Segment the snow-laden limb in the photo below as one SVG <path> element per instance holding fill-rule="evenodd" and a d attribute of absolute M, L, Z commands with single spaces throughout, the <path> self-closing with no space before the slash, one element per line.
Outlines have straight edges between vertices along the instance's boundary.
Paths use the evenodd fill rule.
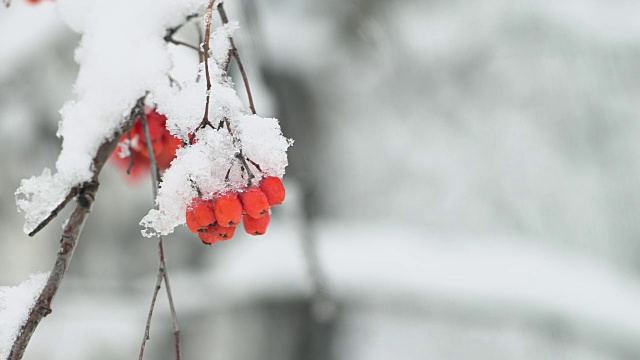
<path fill-rule="evenodd" d="M 125 122 L 136 101 L 159 82 L 164 80 L 171 66 L 171 60 L 163 37 L 167 28 L 182 23 L 187 15 L 199 10 L 205 5 L 206 0 L 91 0 L 60 0 L 58 9 L 61 16 L 73 28 L 83 34 L 81 42 L 75 54 L 80 67 L 74 90 L 76 98 L 63 106 L 58 134 L 63 140 L 62 149 L 57 161 L 55 173 L 45 170 L 42 175 L 23 181 L 16 193 L 18 209 L 25 214 L 25 232 L 29 233 L 52 213 L 71 190 L 80 184 L 91 180 L 94 173 L 93 160 L 101 144 L 111 139 Z"/>
<path fill-rule="evenodd" d="M 0 359 L 5 359 L 8 355 L 12 345 L 21 327 L 27 319 L 30 308 L 34 305 L 39 294 L 45 286 L 49 273 L 40 273 L 32 275 L 29 279 L 14 287 L 0 287 Z"/>

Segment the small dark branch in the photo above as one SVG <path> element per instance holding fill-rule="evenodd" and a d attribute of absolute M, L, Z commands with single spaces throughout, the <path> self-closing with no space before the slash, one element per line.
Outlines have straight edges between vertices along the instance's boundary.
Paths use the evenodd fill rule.
<path fill-rule="evenodd" d="M 135 164 L 134 163 L 131 144 L 131 132 L 127 132 L 128 136 L 129 144 L 128 142 L 129 158 L 129 163 L 128 167 L 126 171 L 127 175 L 130 175 L 132 169 Z"/>
<path fill-rule="evenodd" d="M 51 313 L 51 304 L 53 299 L 56 294 L 66 272 L 76 247 L 78 239 L 84 225 L 87 216 L 91 210 L 96 193 L 98 189 L 98 183 L 96 182 L 90 185 L 88 184 L 82 187 L 82 195 L 78 197 L 78 201 L 76 207 L 69 218 L 61 237 L 60 245 L 55 263 L 45 286 L 39 296 L 34 306 L 30 310 L 27 320 L 20 330 L 20 333 L 14 342 L 9 355 L 8 360 L 17 360 L 21 359 L 32 336 L 43 317 Z"/>
<path fill-rule="evenodd" d="M 147 150 L 148 152 L 151 165 L 151 171 L 153 187 L 152 189 L 153 193 L 154 201 L 157 196 L 158 187 L 160 179 L 159 168 L 158 170 L 157 164 L 150 133 L 148 124 L 148 120 L 144 111 L 141 115 L 141 121 L 143 128 L 146 141 Z"/>
<path fill-rule="evenodd" d="M 183 46 L 187 47 L 196 51 L 199 53 L 201 53 L 201 51 L 198 47 L 188 43 L 178 40 L 177 40 L 170 36 L 165 36 L 164 40 L 167 42 L 172 43 L 176 45 Z"/>
<path fill-rule="evenodd" d="M 231 53 L 236 61 L 239 70 L 242 76 L 247 95 L 252 113 L 256 115 L 256 111 L 250 87 L 249 80 L 235 44 L 233 37 L 230 37 L 229 39 L 231 47 Z M 223 6 L 223 3 L 220 3 L 217 8 L 219 14 L 223 24 L 227 25 L 229 21 Z M 228 71 L 229 62 L 227 62 L 227 69 Z"/>
<path fill-rule="evenodd" d="M 104 142 L 99 148 L 93 160 L 94 175 L 92 180 L 82 184 L 70 192 L 71 198 L 76 197 L 77 201 L 76 207 L 68 219 L 62 233 L 60 245 L 55 263 L 45 286 L 39 295 L 34 306 L 29 311 L 27 319 L 13 343 L 7 360 L 21 360 L 32 336 L 43 317 L 51 313 L 51 304 L 60 286 L 68 268 L 87 217 L 91 211 L 98 188 L 98 177 L 103 167 L 110 155 L 114 150 L 121 136 L 132 127 L 136 114 L 143 108 L 144 98 L 141 98 L 132 111 L 130 117 L 122 126 L 117 133 L 113 134 L 111 139 Z"/>
<path fill-rule="evenodd" d="M 247 175 L 248 188 L 249 187 L 253 186 L 252 185 L 253 180 L 255 177 L 248 165 L 243 154 L 242 150 L 240 149 L 236 156 L 241 162 L 244 165 L 242 166 Z"/>
<path fill-rule="evenodd" d="M 157 279 L 156 280 L 156 284 L 154 288 L 152 299 L 148 315 L 144 334 L 140 349 L 139 356 L 139 360 L 143 359 L 144 352 L 147 340 L 151 338 L 149 337 L 150 331 L 151 321 L 157 298 L 161 285 L 163 278 L 163 270 L 161 266 L 158 271 Z"/>
<path fill-rule="evenodd" d="M 167 29 L 167 31 L 165 37 L 170 37 L 172 36 L 178 31 L 186 24 L 192 19 L 197 17 L 200 15 L 196 13 L 195 14 L 191 14 L 186 17 L 184 22 L 177 26 L 172 28 Z"/>
<path fill-rule="evenodd" d="M 165 286 L 172 319 L 172 325 L 175 342 L 176 360 L 180 360 L 180 332 L 175 308 L 165 261 L 162 235 L 158 237 L 158 255 L 159 259 L 158 282 L 163 278 L 165 282 Z M 152 181 L 153 188 L 152 188 L 154 203 L 158 193 L 160 178 L 160 174 L 151 140 L 147 116 L 143 113 L 141 117 L 148 151 L 151 165 Z M 156 288 L 149 313 L 149 316 L 146 327 L 140 354 L 140 360 L 142 359 L 145 343 L 148 338 L 148 334 L 150 325 L 150 319 L 152 315 L 158 288 Z"/>
<path fill-rule="evenodd" d="M 59 213 L 77 194 L 80 187 L 81 186 L 77 186 L 72 188 L 65 199 L 50 213 L 48 217 L 43 220 L 38 226 L 27 235 L 33 237 L 36 234 L 49 224 Z"/>
<path fill-rule="evenodd" d="M 176 356 L 176 360 L 181 360 L 180 349 L 180 331 L 178 323 L 177 314 L 174 303 L 170 282 L 166 267 L 162 238 L 160 236 L 160 240 L 158 245 L 160 254 L 161 265 L 164 269 L 163 273 L 170 311 L 172 319 L 172 331 L 174 336 L 174 340 Z"/>
<path fill-rule="evenodd" d="M 233 160 L 229 167 L 226 173 L 225 178 L 225 182 L 229 182 L 230 174 L 231 171 L 233 167 L 234 163 Z"/>
<path fill-rule="evenodd" d="M 264 173 L 263 172 L 261 168 L 257 163 L 253 161 L 249 158 L 247 156 L 246 160 L 252 164 L 260 173 Z"/>
<path fill-rule="evenodd" d="M 11 0 L 3 0 L 3 2 L 5 6 L 6 7 L 8 8 L 11 4 Z"/>
<path fill-rule="evenodd" d="M 204 40 L 202 45 L 204 52 L 204 62 L 206 81 L 206 99 L 204 113 L 202 122 L 200 127 L 207 123 L 212 126 L 209 121 L 209 108 L 211 87 L 212 87 L 210 74 L 209 67 L 209 45 L 211 33 L 212 11 L 216 0 L 210 0 L 210 2 L 205 13 L 204 19 L 205 23 L 205 31 Z"/>
<path fill-rule="evenodd" d="M 182 90 L 182 86 L 180 84 L 174 77 L 169 74 L 167 74 L 167 76 L 169 80 L 170 86 L 174 86 L 178 87 L 178 89 Z"/>

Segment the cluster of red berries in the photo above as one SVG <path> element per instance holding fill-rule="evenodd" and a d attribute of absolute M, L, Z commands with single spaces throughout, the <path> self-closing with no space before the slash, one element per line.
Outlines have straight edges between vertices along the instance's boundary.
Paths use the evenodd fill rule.
<path fill-rule="evenodd" d="M 239 193 L 233 192 L 225 193 L 211 200 L 205 200 L 199 197 L 193 199 L 186 211 L 186 224 L 191 231 L 197 233 L 204 244 L 212 244 L 219 240 L 227 240 L 233 237 L 237 226 L 242 221 L 246 232 L 251 235 L 263 235 L 266 231 L 270 221 L 270 207 L 282 203 L 285 197 L 285 188 L 280 178 L 271 176 L 261 180 L 258 186 L 250 187 Z"/>
<path fill-rule="evenodd" d="M 148 142 L 141 119 L 139 116 L 135 122 L 131 130 L 121 138 L 119 147 L 128 147 L 130 150 L 130 156 L 122 158 L 116 153 L 120 150 L 117 149 L 112 156 L 113 160 L 118 166 L 124 170 L 128 170 L 131 177 L 134 180 L 147 173 L 150 167 L 150 160 L 147 146 Z M 162 171 L 166 170 L 175 157 L 176 150 L 182 146 L 181 140 L 170 133 L 166 126 L 167 119 L 165 115 L 159 113 L 154 109 L 149 109 L 145 111 L 149 130 L 150 140 L 158 167 Z"/>

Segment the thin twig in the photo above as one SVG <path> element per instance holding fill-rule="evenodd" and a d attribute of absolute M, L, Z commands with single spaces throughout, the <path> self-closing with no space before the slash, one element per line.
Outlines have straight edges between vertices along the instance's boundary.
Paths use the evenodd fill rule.
<path fill-rule="evenodd" d="M 171 36 L 167 36 L 163 39 L 167 42 L 168 42 L 172 43 L 176 45 L 183 46 L 187 47 L 196 51 L 199 53 L 201 53 L 201 51 L 198 47 L 180 40 L 177 40 L 175 39 Z"/>
<path fill-rule="evenodd" d="M 78 185 L 70 189 L 69 192 L 63 201 L 55 207 L 47 217 L 27 235 L 32 237 L 49 224 L 70 201 L 77 195 L 79 190 L 84 186 L 90 183 L 90 181 Z M 128 132 L 132 126 L 139 112 L 140 106 L 144 107 L 144 96 L 137 101 L 135 106 L 131 110 L 128 120 L 121 129 L 122 132 L 114 135 L 118 141 L 124 132 Z M 96 168 L 95 164 L 101 162 L 103 166 L 106 159 L 100 159 L 96 156 L 93 160 L 94 165 L 94 169 Z M 105 146 L 105 143 L 101 144 Z M 107 154 L 108 157 L 111 154 Z"/>
<path fill-rule="evenodd" d="M 185 21 L 181 23 L 177 26 L 172 28 L 168 28 L 166 34 L 166 36 L 171 36 L 173 35 L 179 30 L 192 19 L 195 18 L 199 17 L 199 13 L 194 13 L 187 16 L 186 15 Z"/>
<path fill-rule="evenodd" d="M 205 13 L 204 17 L 205 25 L 205 34 L 203 44 L 205 74 L 206 78 L 206 99 L 204 112 L 203 119 L 199 127 L 199 128 L 203 126 L 207 123 L 213 127 L 210 123 L 209 118 L 209 108 L 211 88 L 212 87 L 210 74 L 209 67 L 209 44 L 211 32 L 212 13 L 214 4 L 215 4 L 216 0 L 210 0 L 210 2 Z"/>
<path fill-rule="evenodd" d="M 157 298 L 161 285 L 163 278 L 163 270 L 160 266 L 158 273 L 150 307 L 146 323 L 145 331 L 139 354 L 139 360 L 142 360 L 146 344 L 146 341 L 150 339 L 150 329 L 153 312 Z"/>
<path fill-rule="evenodd" d="M 3 2 L 5 6 L 6 7 L 8 8 L 11 4 L 11 0 L 3 0 Z"/>
<path fill-rule="evenodd" d="M 263 172 L 259 164 L 258 164 L 249 158 L 247 156 L 246 160 L 256 167 L 256 168 L 260 173 L 264 173 Z"/>
<path fill-rule="evenodd" d="M 131 141 L 132 140 L 131 136 L 131 132 L 130 131 L 126 134 L 128 134 L 128 144 L 129 158 L 129 162 L 128 166 L 126 170 L 126 174 L 129 175 L 131 174 L 131 171 L 134 165 L 135 165 L 133 157 Z"/>
<path fill-rule="evenodd" d="M 70 201 L 75 198 L 78 193 L 79 189 L 81 189 L 86 183 L 73 187 L 69 192 L 64 200 L 57 206 L 52 211 L 45 219 L 27 235 L 33 237 L 36 234 L 49 224 Z"/>
<path fill-rule="evenodd" d="M 159 235 L 158 242 L 158 252 L 159 262 L 158 277 L 154 294 L 150 308 L 149 314 L 142 345 L 139 359 L 142 360 L 145 342 L 148 338 L 149 329 L 154 306 L 159 284 L 163 278 L 165 282 L 165 288 L 167 293 L 168 301 L 172 318 L 172 326 L 175 342 L 176 360 L 180 360 L 180 332 L 178 324 L 177 315 L 175 308 L 165 261 L 163 242 L 163 237 Z M 152 190 L 154 201 L 157 197 L 160 179 L 160 175 L 155 155 L 152 144 L 147 117 L 143 112 L 141 116 L 142 123 L 146 139 L 147 148 L 149 155 L 151 165 L 152 185 Z M 157 203 L 155 207 L 157 208 Z"/>
<path fill-rule="evenodd" d="M 182 90 L 182 86 L 180 84 L 172 75 L 168 74 L 167 75 L 167 76 L 169 80 L 170 86 L 174 86 L 178 87 L 179 90 Z"/>
<path fill-rule="evenodd" d="M 91 181 L 82 184 L 78 187 L 76 207 L 68 219 L 62 234 L 56 260 L 45 286 L 40 293 L 35 304 L 30 310 L 26 321 L 22 326 L 19 333 L 13 343 L 7 360 L 20 360 L 23 356 L 27 346 L 40 321 L 51 312 L 51 304 L 60 286 L 68 268 L 87 217 L 91 211 L 99 185 L 98 177 L 104 165 L 116 146 L 121 136 L 132 127 L 134 119 L 133 114 L 112 137 L 111 139 L 101 144 L 93 160 L 94 175 Z M 141 106 L 142 98 L 136 104 L 131 113 L 134 114 Z"/>
<path fill-rule="evenodd" d="M 231 47 L 231 52 L 236 61 L 239 70 L 242 76 L 247 95 L 252 113 L 255 115 L 256 111 L 250 87 L 249 80 L 242 62 L 240 58 L 239 54 L 232 35 L 229 39 Z M 219 14 L 223 24 L 227 25 L 229 21 L 223 6 L 223 3 L 220 3 L 217 8 Z M 227 70 L 228 72 L 229 63 L 231 62 L 227 62 Z"/>

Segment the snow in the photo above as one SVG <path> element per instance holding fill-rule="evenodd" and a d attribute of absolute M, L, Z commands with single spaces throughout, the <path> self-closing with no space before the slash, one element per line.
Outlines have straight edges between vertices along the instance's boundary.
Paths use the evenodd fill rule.
<path fill-rule="evenodd" d="M 287 150 L 292 141 L 284 137 L 277 119 L 249 115 L 246 107 L 241 101 L 224 69 L 230 48 L 229 38 L 237 26 L 235 21 L 214 30 L 211 37 L 211 61 L 208 66 L 212 83 L 210 94 L 208 118 L 214 129 L 207 127 L 200 128 L 196 133 L 197 143 L 179 149 L 171 166 L 164 174 L 156 202 L 158 209 L 151 209 L 140 223 L 144 228 L 141 233 L 145 236 L 166 235 L 174 231 L 175 227 L 185 223 L 185 209 L 199 191 L 204 199 L 210 199 L 226 191 L 242 191 L 247 185 L 246 176 L 237 157 L 241 150 L 244 156 L 259 165 L 262 172 L 252 166 L 252 171 L 258 181 L 264 176 L 283 176 L 288 163 Z M 158 110 L 167 116 L 167 127 L 172 133 L 186 142 L 202 121 L 206 101 L 205 68 L 201 67 L 199 81 L 193 78 L 182 81 L 179 87 L 171 87 L 163 83 L 155 89 L 152 98 L 158 105 Z M 229 126 L 217 127 L 228 122 Z"/>
<path fill-rule="evenodd" d="M 75 30 L 84 34 L 75 55 L 80 67 L 74 90 L 76 98 L 67 102 L 60 112 L 62 116 L 57 135 L 64 140 L 55 171 L 46 168 L 40 176 L 23 180 L 15 195 L 18 209 L 25 214 L 24 232 L 28 233 L 41 223 L 66 196 L 73 187 L 90 180 L 94 174 L 92 161 L 100 145 L 114 136 L 127 118 L 137 99 L 148 93 L 148 101 L 157 104 L 159 111 L 168 117 L 167 127 L 173 134 L 186 141 L 202 121 L 206 97 L 204 64 L 200 66 L 200 77 L 182 80 L 180 86 L 171 87 L 166 76 L 184 64 L 176 62 L 163 38 L 167 28 L 178 25 L 191 13 L 202 11 L 208 0 L 164 0 L 160 2 L 149 0 L 136 2 L 96 0 L 92 1 L 62 0 L 58 8 L 61 17 Z M 242 189 L 245 182 L 236 157 L 244 148 L 245 155 L 263 166 L 264 174 L 282 176 L 287 165 L 286 151 L 292 142 L 283 137 L 277 120 L 250 116 L 224 71 L 229 55 L 230 37 L 238 27 L 236 20 L 213 30 L 210 40 L 210 61 L 209 70 L 212 83 L 208 118 L 213 125 L 228 121 L 229 126 L 220 129 L 200 128 L 196 136 L 199 142 L 178 152 L 174 167 L 167 172 L 157 200 L 159 210 L 153 210 L 142 220 L 144 235 L 167 234 L 184 221 L 184 207 L 196 193 L 195 186 L 208 198 L 224 191 Z M 231 172 L 229 182 L 225 182 L 225 176 L 230 166 L 236 169 Z"/>
<path fill-rule="evenodd" d="M 181 1 L 177 0 L 114 1 L 98 0 L 90 2 L 71 0 L 62 0 L 58 8 L 61 16 L 72 28 L 83 33 L 81 42 L 76 52 L 76 59 L 81 65 L 74 89 L 76 98 L 67 102 L 60 112 L 62 116 L 57 135 L 63 139 L 62 149 L 57 161 L 55 172 L 45 168 L 41 176 L 24 180 L 16 193 L 18 209 L 25 214 L 24 231 L 29 234 L 65 197 L 71 188 L 93 177 L 92 161 L 100 144 L 113 137 L 126 119 L 136 101 L 165 77 L 171 67 L 170 57 L 163 37 L 167 27 L 178 25 L 189 14 L 202 7 L 204 0 Z"/>
<path fill-rule="evenodd" d="M 40 292 L 44 287 L 50 273 L 40 273 L 32 275 L 29 279 L 14 287 L 0 287 L 0 358 L 4 359 L 8 356 L 11 346 L 21 327 L 26 320 L 30 309 L 35 302 Z"/>
<path fill-rule="evenodd" d="M 207 127 L 198 133 L 198 140 L 195 144 L 178 150 L 177 155 L 171 166 L 164 174 L 156 202 L 159 208 L 153 209 L 142 219 L 143 235 L 150 237 L 154 235 L 166 235 L 172 232 L 176 226 L 185 223 L 185 211 L 192 198 L 197 197 L 196 185 L 205 199 L 210 199 L 225 191 L 240 191 L 246 187 L 246 180 L 235 156 L 238 150 L 229 134 L 225 128 L 215 131 Z M 257 182 L 263 175 L 272 176 L 282 176 L 287 165 L 286 151 L 292 142 L 283 137 L 277 119 L 267 119 L 254 115 L 238 115 L 232 124 L 232 128 L 236 129 L 245 156 L 260 165 L 264 175 L 253 169 Z M 231 168 L 228 181 L 225 180 L 226 172 Z"/>

